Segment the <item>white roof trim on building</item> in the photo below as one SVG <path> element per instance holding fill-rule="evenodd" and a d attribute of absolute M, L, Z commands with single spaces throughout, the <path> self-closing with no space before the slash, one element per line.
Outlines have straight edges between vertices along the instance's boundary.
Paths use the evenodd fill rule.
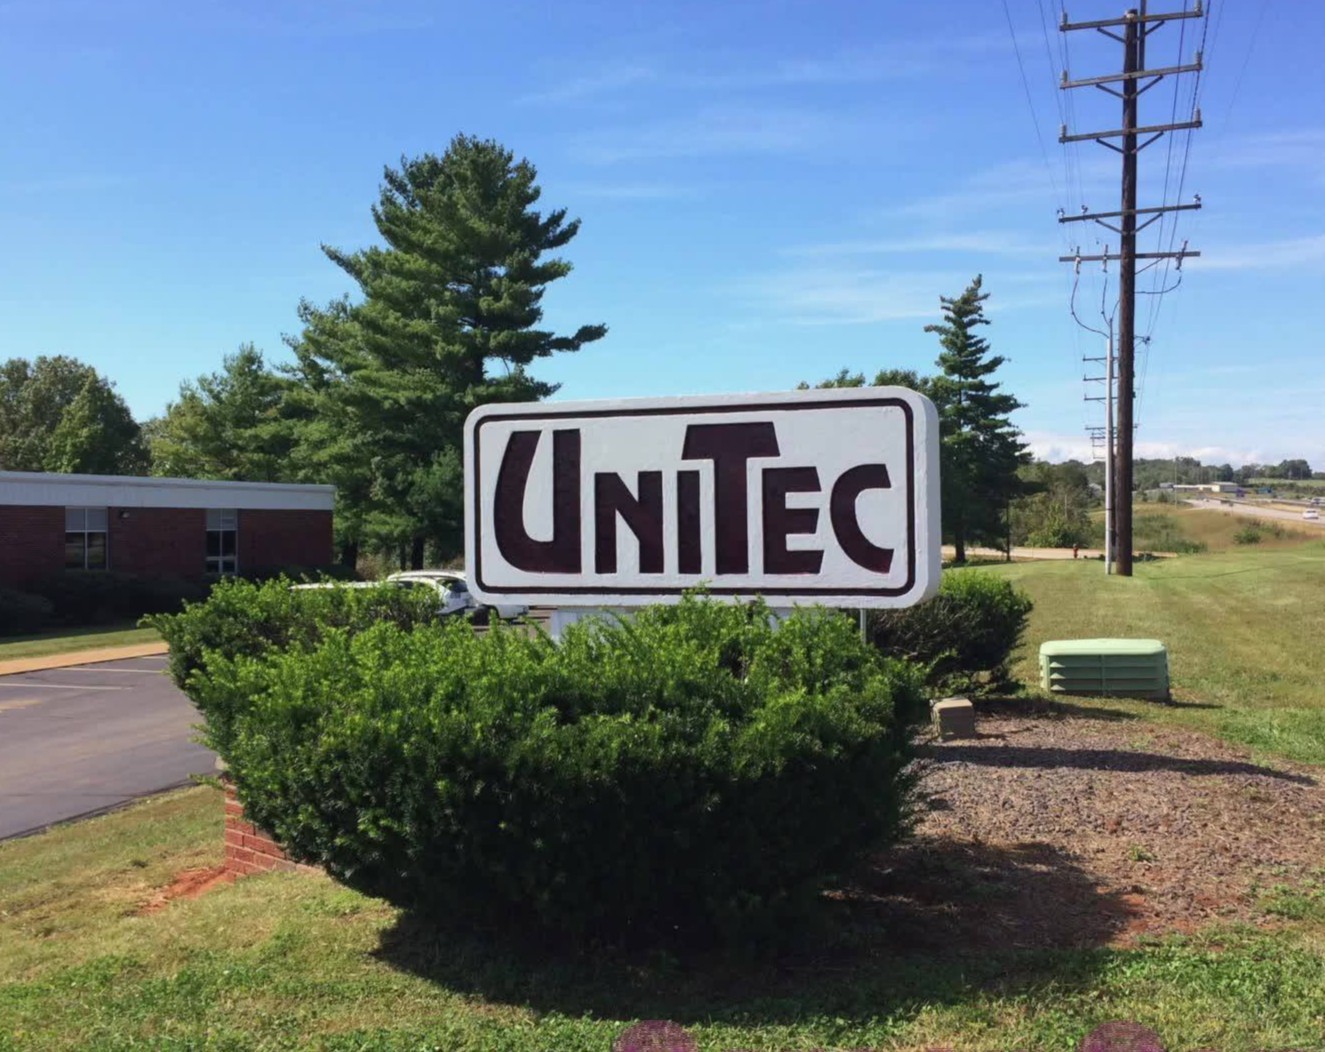
<path fill-rule="evenodd" d="M 333 511 L 336 488 L 328 485 L 241 482 L 126 476 L 89 475 L 0 471 L 0 505 L 129 508 L 159 508 Z"/>

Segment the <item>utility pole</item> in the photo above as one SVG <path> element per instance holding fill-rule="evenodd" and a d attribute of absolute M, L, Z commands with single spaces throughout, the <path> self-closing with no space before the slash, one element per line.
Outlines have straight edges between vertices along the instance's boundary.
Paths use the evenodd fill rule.
<path fill-rule="evenodd" d="M 1116 451 L 1110 446 L 1112 505 L 1115 571 L 1122 576 L 1132 576 L 1132 533 L 1134 408 L 1135 392 L 1135 305 L 1137 261 L 1176 258 L 1179 270 L 1183 259 L 1200 255 L 1183 245 L 1181 251 L 1136 252 L 1137 235 L 1166 212 L 1200 208 L 1200 202 L 1137 208 L 1137 160 L 1140 152 L 1167 132 L 1202 127 L 1199 109 L 1190 121 L 1144 126 L 1138 125 L 1138 98 L 1165 77 L 1202 70 L 1202 54 L 1197 52 L 1194 62 L 1156 69 L 1145 69 L 1145 43 L 1150 34 L 1170 21 L 1205 17 L 1201 0 L 1196 0 L 1195 9 L 1166 13 L 1148 13 L 1146 0 L 1140 0 L 1141 8 L 1128 10 L 1122 18 L 1071 23 L 1064 12 L 1060 30 L 1066 32 L 1093 29 L 1124 45 L 1122 73 L 1071 81 L 1063 70 L 1062 90 L 1093 86 L 1122 100 L 1122 121 L 1119 129 L 1069 135 L 1066 125 L 1061 130 L 1059 143 L 1093 140 L 1122 155 L 1121 202 L 1119 211 L 1059 216 L 1059 223 L 1092 220 L 1121 236 L 1119 253 L 1061 256 L 1061 262 L 1118 261 L 1120 265 L 1119 323 L 1117 332 L 1118 400 Z M 1138 216 L 1149 216 L 1138 225 Z"/>
<path fill-rule="evenodd" d="M 1115 439 L 1114 416 L 1115 369 L 1114 328 L 1113 317 L 1107 317 L 1109 328 L 1107 333 L 1091 329 L 1107 337 L 1105 358 L 1085 358 L 1089 362 L 1102 362 L 1105 366 L 1105 375 L 1101 377 L 1082 377 L 1087 382 L 1103 381 L 1105 385 L 1105 394 L 1100 397 L 1086 396 L 1086 401 L 1103 402 L 1106 407 L 1105 424 L 1103 428 L 1091 427 L 1093 452 L 1097 441 L 1103 443 L 1104 453 L 1104 566 L 1106 577 L 1112 573 L 1115 547 L 1115 532 L 1113 486 Z"/>
<path fill-rule="evenodd" d="M 1113 574 L 1117 546 L 1115 484 L 1114 474 L 1115 462 L 1114 390 L 1115 384 L 1115 354 L 1113 325 L 1110 320 L 1106 365 L 1106 417 L 1105 436 L 1106 450 L 1105 473 L 1105 576 Z"/>

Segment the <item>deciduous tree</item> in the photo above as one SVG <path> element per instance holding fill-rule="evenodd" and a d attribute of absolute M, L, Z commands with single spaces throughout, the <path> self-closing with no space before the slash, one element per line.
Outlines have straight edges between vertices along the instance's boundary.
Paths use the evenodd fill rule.
<path fill-rule="evenodd" d="M 0 363 L 0 470 L 39 471 L 103 474 L 137 474 L 146 470 L 147 458 L 141 430 L 112 384 L 89 365 L 67 356 L 42 356 L 32 361 L 16 358 Z"/>

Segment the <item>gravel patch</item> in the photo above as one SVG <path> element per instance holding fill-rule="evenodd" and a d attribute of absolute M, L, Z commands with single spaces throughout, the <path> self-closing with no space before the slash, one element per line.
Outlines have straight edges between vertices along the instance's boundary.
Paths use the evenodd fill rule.
<path fill-rule="evenodd" d="M 1066 702 L 1026 706 L 1004 705 L 979 714 L 977 739 L 941 742 L 930 738 L 922 745 L 922 789 L 927 803 L 914 840 L 879 859 L 848 896 L 873 908 L 895 935 L 934 950 L 946 945 L 1036 948 L 1097 945 L 1134 945 L 1141 936 L 1193 931 L 1216 921 L 1272 926 L 1277 921 L 1264 910 L 1264 891 L 1277 885 L 1295 886 L 1325 872 L 1325 771 L 1284 761 L 1253 762 L 1248 752 L 1193 731 L 1105 715 Z"/>

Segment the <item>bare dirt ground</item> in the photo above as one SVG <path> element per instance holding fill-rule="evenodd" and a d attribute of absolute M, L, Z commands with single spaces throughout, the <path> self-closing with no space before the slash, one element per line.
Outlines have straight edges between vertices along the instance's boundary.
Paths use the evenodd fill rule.
<path fill-rule="evenodd" d="M 913 842 L 878 860 L 850 896 L 908 943 L 934 949 L 947 945 L 1036 948 L 1109 945 L 1130 946 L 1144 936 L 1191 932 L 1217 921 L 1271 926 L 1276 920 L 1263 909 L 1269 889 L 1325 875 L 1325 770 L 1285 762 L 1252 762 L 1249 753 L 1194 732 L 1101 713 L 1065 702 L 1003 703 L 980 714 L 978 739 L 925 743 L 923 789 L 929 802 Z"/>
<path fill-rule="evenodd" d="M 211 867 L 181 870 L 169 886 L 159 890 L 138 909 L 140 914 L 147 915 L 158 912 L 177 899 L 192 899 L 203 895 L 217 887 L 232 883 L 235 879 L 235 875 L 227 872 L 225 865 Z"/>

